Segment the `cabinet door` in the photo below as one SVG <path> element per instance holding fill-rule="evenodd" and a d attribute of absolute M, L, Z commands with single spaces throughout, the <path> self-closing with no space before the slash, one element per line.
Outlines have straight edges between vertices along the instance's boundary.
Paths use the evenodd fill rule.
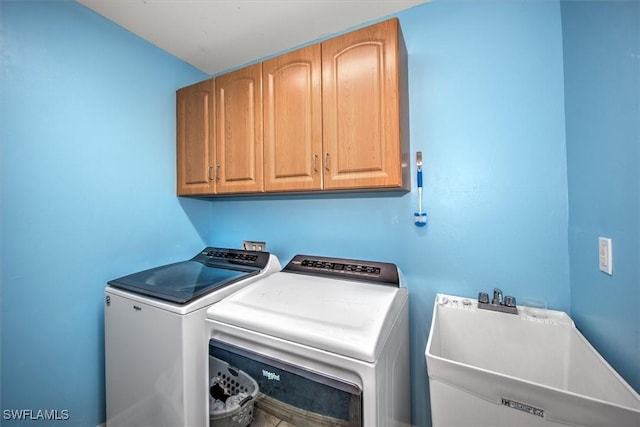
<path fill-rule="evenodd" d="M 315 44 L 263 62 L 264 148 L 265 161 L 264 166 L 265 191 L 312 190 L 321 190 L 322 177 L 321 166 L 322 147 L 321 50 L 320 44 Z"/>
<path fill-rule="evenodd" d="M 400 135 L 400 89 L 406 86 L 399 79 L 404 66 L 399 59 L 404 51 L 397 18 L 393 19 L 322 42 L 324 169 L 324 189 L 403 187 L 403 143 L 408 147 L 407 135 Z M 406 137 L 406 143 L 400 140 Z"/>
<path fill-rule="evenodd" d="M 214 119 L 214 80 L 210 79 L 178 90 L 176 94 L 177 170 L 177 195 L 194 195 L 213 194 L 215 182 L 212 175 L 215 163 L 213 117 Z"/>
<path fill-rule="evenodd" d="M 263 140 L 262 101 L 262 68 L 260 63 L 233 72 L 216 77 L 216 158 L 217 162 L 216 181 L 216 194 L 259 192 L 263 190 Z"/>

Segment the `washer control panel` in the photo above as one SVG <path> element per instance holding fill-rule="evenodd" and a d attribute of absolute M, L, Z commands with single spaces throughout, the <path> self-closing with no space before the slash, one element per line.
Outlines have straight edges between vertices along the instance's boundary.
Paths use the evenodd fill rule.
<path fill-rule="evenodd" d="M 267 265 L 270 253 L 266 252 L 233 249 L 221 248 L 207 247 L 191 260 L 212 266 L 239 265 L 249 266 L 256 268 L 263 268 Z"/>

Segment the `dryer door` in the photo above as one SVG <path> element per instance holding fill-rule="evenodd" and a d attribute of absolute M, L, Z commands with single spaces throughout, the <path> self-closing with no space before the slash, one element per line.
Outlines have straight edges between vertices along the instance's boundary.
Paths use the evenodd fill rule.
<path fill-rule="evenodd" d="M 211 339 L 209 349 L 210 357 L 221 360 L 231 365 L 232 370 L 240 370 L 240 375 L 247 374 L 257 382 L 259 391 L 253 402 L 254 408 L 252 427 L 276 426 L 280 421 L 286 421 L 289 425 L 299 427 L 324 427 L 329 426 L 362 427 L 362 390 L 356 385 L 301 368 L 284 362 L 259 355 L 248 350 Z M 216 379 L 217 372 L 210 372 L 210 404 L 211 426 L 216 427 L 216 420 L 225 408 L 220 399 L 224 399 Z M 227 390 L 227 394 L 233 394 L 232 390 Z"/>

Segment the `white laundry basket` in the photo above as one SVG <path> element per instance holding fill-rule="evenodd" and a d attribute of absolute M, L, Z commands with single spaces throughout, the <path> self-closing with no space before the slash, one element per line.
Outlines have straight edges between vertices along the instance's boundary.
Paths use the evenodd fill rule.
<path fill-rule="evenodd" d="M 258 385 L 255 380 L 243 371 L 235 368 L 223 361 L 211 356 L 209 358 L 209 365 L 210 385 L 214 382 L 220 386 L 228 396 L 236 396 L 241 393 L 246 393 L 247 397 L 241 401 L 234 407 L 216 410 L 214 409 L 210 410 L 210 427 L 246 427 L 250 425 L 253 420 L 254 402 L 259 390 Z"/>

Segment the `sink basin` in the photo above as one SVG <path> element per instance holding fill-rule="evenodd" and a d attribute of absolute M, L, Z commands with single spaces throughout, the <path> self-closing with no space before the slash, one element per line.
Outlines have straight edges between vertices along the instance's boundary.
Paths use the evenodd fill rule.
<path fill-rule="evenodd" d="M 570 317 L 564 312 L 548 310 L 533 316 L 518 305 L 518 315 L 480 309 L 476 301 L 468 298 L 437 294 L 435 302 L 432 323 L 425 353 L 429 380 L 433 426 L 553 426 L 557 425 L 590 426 L 640 426 L 640 397 L 595 350 L 576 328 Z"/>

